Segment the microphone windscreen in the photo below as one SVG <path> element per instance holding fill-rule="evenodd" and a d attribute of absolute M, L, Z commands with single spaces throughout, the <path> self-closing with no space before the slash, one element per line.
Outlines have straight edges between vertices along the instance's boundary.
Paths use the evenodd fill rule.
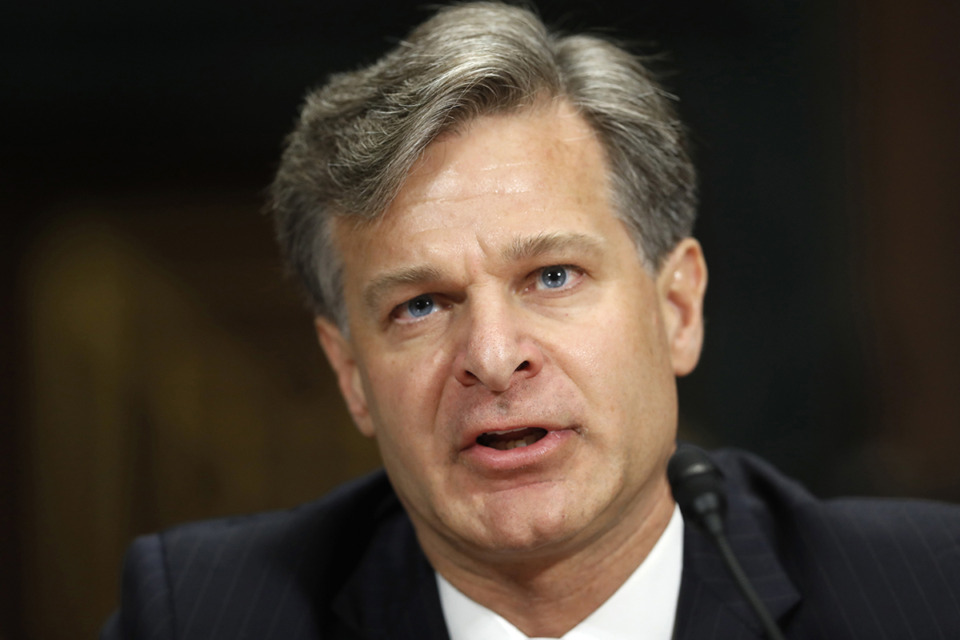
<path fill-rule="evenodd" d="M 704 515 L 703 510 L 705 502 L 719 510 L 722 517 L 726 507 L 725 492 L 722 474 L 702 449 L 693 445 L 684 443 L 678 445 L 677 450 L 669 461 L 667 469 L 668 480 L 675 500 L 679 506 L 685 519 L 700 524 Z M 708 501 L 703 498 L 708 496 L 712 497 Z"/>

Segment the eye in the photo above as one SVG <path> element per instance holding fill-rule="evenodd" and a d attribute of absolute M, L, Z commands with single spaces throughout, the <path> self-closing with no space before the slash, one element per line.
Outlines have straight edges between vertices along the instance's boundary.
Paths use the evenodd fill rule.
<path fill-rule="evenodd" d="M 554 265 L 542 269 L 537 273 L 535 286 L 539 289 L 560 289 L 565 287 L 573 280 L 577 274 L 573 267 L 562 265 Z"/>
<path fill-rule="evenodd" d="M 418 320 L 431 314 L 438 308 L 438 304 L 435 298 L 432 294 L 423 294 L 405 302 L 397 306 L 393 311 L 392 316 L 402 322 L 404 321 L 409 322 Z"/>

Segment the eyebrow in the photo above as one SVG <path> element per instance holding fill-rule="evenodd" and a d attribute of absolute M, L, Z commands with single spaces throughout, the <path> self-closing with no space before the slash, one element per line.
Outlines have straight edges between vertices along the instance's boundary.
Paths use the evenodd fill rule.
<path fill-rule="evenodd" d="M 593 258 L 603 255 L 603 243 L 594 237 L 585 234 L 557 232 L 559 233 L 543 233 L 527 237 L 517 237 L 500 252 L 500 258 L 505 262 L 521 262 L 552 253 L 574 251 L 586 254 Z M 432 265 L 416 265 L 405 267 L 377 276 L 365 287 L 362 295 L 363 303 L 370 314 L 375 315 L 379 312 L 382 300 L 393 288 L 404 286 L 413 286 L 443 280 L 445 276 L 444 271 Z"/>
<path fill-rule="evenodd" d="M 518 237 L 500 253 L 503 261 L 512 262 L 529 260 L 546 254 L 573 250 L 580 253 L 585 253 L 592 257 L 597 257 L 603 255 L 603 243 L 595 237 L 579 233 L 543 233 L 528 237 Z"/>
<path fill-rule="evenodd" d="M 376 277 L 364 288 L 363 300 L 368 312 L 375 315 L 379 310 L 382 298 L 392 289 L 399 286 L 415 285 L 442 279 L 444 273 L 439 269 L 430 265 L 415 265 L 417 266 L 405 267 Z"/>

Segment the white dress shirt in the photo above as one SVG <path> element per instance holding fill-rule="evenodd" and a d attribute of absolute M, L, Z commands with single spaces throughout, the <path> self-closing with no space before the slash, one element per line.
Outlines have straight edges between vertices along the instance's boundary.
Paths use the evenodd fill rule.
<path fill-rule="evenodd" d="M 670 640 L 673 632 L 682 568 L 683 538 L 683 522 L 679 508 L 676 506 L 670 522 L 645 560 L 609 599 L 590 615 L 567 633 L 559 640 Z M 470 599 L 437 573 L 437 578 L 442 609 L 451 640 L 549 640 L 541 638 L 530 639 L 500 615 Z"/>

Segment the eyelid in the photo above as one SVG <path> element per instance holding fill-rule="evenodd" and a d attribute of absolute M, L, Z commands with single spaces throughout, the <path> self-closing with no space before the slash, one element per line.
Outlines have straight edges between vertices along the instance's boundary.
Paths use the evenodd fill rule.
<path fill-rule="evenodd" d="M 540 294 L 562 294 L 567 293 L 579 286 L 587 274 L 587 270 L 580 266 L 568 263 L 558 262 L 544 265 L 535 269 L 526 276 L 521 292 L 534 292 Z M 390 309 L 386 322 L 403 325 L 413 325 L 424 321 L 440 312 L 451 308 L 459 296 L 455 295 L 451 299 L 450 295 L 434 292 L 427 292 L 418 294 L 404 300 Z M 554 288 L 544 286 L 540 278 L 545 271 L 559 268 L 566 270 L 568 274 L 567 280 L 561 286 Z M 430 312 L 425 315 L 417 317 L 409 314 L 409 306 L 413 301 L 426 297 L 432 298 L 434 306 Z"/>

